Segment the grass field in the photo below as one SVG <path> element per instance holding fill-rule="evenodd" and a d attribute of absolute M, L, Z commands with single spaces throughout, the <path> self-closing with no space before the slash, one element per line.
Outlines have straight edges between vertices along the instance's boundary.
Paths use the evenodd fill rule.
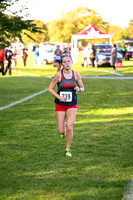
<path fill-rule="evenodd" d="M 78 95 L 78 109 L 77 116 L 74 128 L 74 137 L 71 150 L 73 158 L 66 158 L 64 153 L 65 145 L 65 140 L 61 140 L 57 132 L 54 105 L 54 98 L 47 92 L 11 107 L 0 111 L 0 200 L 122 200 L 124 193 L 128 190 L 128 186 L 133 175 L 133 127 L 132 123 L 133 119 L 133 80 L 115 79 L 82 79 L 85 87 L 85 92 Z M 17 70 L 11 76 L 7 75 L 3 77 L 0 73 L 0 107 L 2 107 L 36 93 L 48 87 L 51 80 L 48 76 L 53 76 L 56 72 L 56 68 L 51 65 L 40 66 L 40 68 L 33 67 L 33 57 L 29 56 L 28 59 L 27 69 L 22 68 L 19 60 Z M 83 76 L 120 76 L 112 73 L 112 68 L 99 68 L 93 71 L 91 67 L 87 68 L 81 67 L 81 63 L 73 64 L 73 69 L 78 71 Z M 116 70 L 123 76 L 133 76 L 133 61 L 123 61 L 123 68 Z M 18 70 L 21 66 L 21 72 Z"/>

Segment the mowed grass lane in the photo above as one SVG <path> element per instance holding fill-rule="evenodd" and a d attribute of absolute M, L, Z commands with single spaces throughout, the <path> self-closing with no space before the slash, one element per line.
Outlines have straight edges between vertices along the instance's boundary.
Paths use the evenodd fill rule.
<path fill-rule="evenodd" d="M 0 200 L 7 200 L 70 200 L 121 200 L 131 178 L 133 169 L 132 150 L 133 143 L 132 130 L 133 111 L 132 104 L 133 95 L 132 86 L 133 80 L 82 79 L 86 90 L 83 94 L 78 93 L 78 111 L 74 129 L 74 137 L 71 150 L 73 158 L 66 158 L 64 153 L 65 147 L 65 140 L 61 140 L 57 133 L 54 106 L 54 98 L 47 92 L 37 96 L 31 99 L 4 110 L 0 111 L 0 167 Z M 43 77 L 9 77 L 1 79 L 2 98 L 0 102 L 2 106 L 40 91 L 48 87 L 51 79 Z"/>

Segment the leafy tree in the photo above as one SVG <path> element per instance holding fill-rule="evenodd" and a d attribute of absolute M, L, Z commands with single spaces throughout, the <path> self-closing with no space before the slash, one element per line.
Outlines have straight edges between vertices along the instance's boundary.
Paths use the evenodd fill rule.
<path fill-rule="evenodd" d="M 0 3 L 0 39 L 0 46 L 3 47 L 7 45 L 17 37 L 21 39 L 21 34 L 22 30 L 27 30 L 34 33 L 39 31 L 38 27 L 34 24 L 32 20 L 24 20 L 24 16 L 21 16 L 21 14 L 25 9 L 25 7 L 23 5 L 17 12 L 16 10 L 12 11 L 10 9 L 13 5 L 19 2 L 19 0 L 1 0 Z"/>
<path fill-rule="evenodd" d="M 129 39 L 133 40 L 133 20 L 132 18 L 129 22 L 128 27 L 126 29 L 127 34 L 129 35 Z"/>
<path fill-rule="evenodd" d="M 114 25 L 112 25 L 111 27 L 110 25 L 109 32 L 112 36 L 112 41 L 115 42 L 115 41 L 127 39 L 127 40 L 130 39 L 130 36 L 126 29 L 124 29 L 118 26 Z"/>
<path fill-rule="evenodd" d="M 42 22 L 44 21 L 36 20 L 32 22 L 37 26 L 38 27 L 39 27 L 41 32 L 32 33 L 28 30 L 23 30 L 21 36 L 22 36 L 22 40 L 27 47 L 27 43 L 28 45 L 29 43 L 34 41 L 37 45 L 38 44 L 41 42 L 49 41 L 47 26 L 47 25 Z"/>
<path fill-rule="evenodd" d="M 102 31 L 107 32 L 108 32 L 109 24 L 108 22 L 104 22 L 98 13 L 85 7 L 80 7 L 78 8 L 73 10 L 68 12 L 69 13 L 62 13 L 62 14 L 59 20 L 55 20 L 51 21 L 48 25 L 48 29 L 50 40 L 50 41 L 54 42 L 58 41 L 63 42 L 70 42 L 71 38 L 71 35 L 78 32 L 86 27 L 87 25 L 92 24 L 96 25 L 99 29 L 100 27 Z"/>

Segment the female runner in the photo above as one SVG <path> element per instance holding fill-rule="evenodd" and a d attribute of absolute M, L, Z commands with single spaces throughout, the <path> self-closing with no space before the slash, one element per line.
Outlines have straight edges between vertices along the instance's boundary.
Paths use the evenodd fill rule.
<path fill-rule="evenodd" d="M 59 133 L 62 138 L 64 138 L 65 134 L 65 119 L 66 121 L 66 148 L 65 152 L 66 156 L 71 157 L 72 155 L 70 151 L 70 149 L 73 137 L 73 126 L 75 121 L 77 110 L 77 96 L 76 92 L 82 92 L 84 91 L 84 87 L 80 76 L 78 72 L 72 70 L 71 68 L 72 64 L 72 59 L 68 56 L 64 56 L 63 58 L 62 56 L 62 61 L 63 69 L 56 74 L 52 80 L 49 86 L 49 91 L 55 98 L 55 107 L 57 124 L 57 128 Z M 57 92 L 54 90 L 56 85 L 58 86 L 58 90 Z"/>
<path fill-rule="evenodd" d="M 57 68 L 57 72 L 60 71 L 61 67 L 61 59 L 63 54 L 61 50 L 60 49 L 60 45 L 58 45 L 57 44 L 56 49 L 54 53 L 54 58 L 55 56 L 54 60 L 54 64 Z"/>

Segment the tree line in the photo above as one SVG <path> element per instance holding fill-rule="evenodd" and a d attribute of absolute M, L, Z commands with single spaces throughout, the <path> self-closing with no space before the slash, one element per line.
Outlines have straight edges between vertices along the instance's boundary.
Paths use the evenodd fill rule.
<path fill-rule="evenodd" d="M 1 0 L 0 3 L 0 45 L 8 45 L 9 42 L 13 41 L 17 36 L 25 45 L 34 41 L 37 45 L 41 42 L 62 42 L 71 43 L 71 35 L 76 33 L 83 29 L 90 24 L 93 24 L 102 31 L 106 33 L 111 33 L 113 42 L 124 39 L 133 39 L 133 19 L 130 20 L 128 26 L 124 29 L 118 26 L 114 25 L 110 25 L 110 23 L 103 20 L 101 16 L 93 10 L 86 7 L 80 7 L 76 9 L 70 11 L 66 13 L 63 12 L 58 20 L 53 20 L 47 23 L 39 20 L 24 20 L 23 11 L 25 8 L 23 7 L 18 10 L 7 15 L 5 12 L 8 8 L 9 11 L 12 4 L 19 2 L 19 0 Z"/>

